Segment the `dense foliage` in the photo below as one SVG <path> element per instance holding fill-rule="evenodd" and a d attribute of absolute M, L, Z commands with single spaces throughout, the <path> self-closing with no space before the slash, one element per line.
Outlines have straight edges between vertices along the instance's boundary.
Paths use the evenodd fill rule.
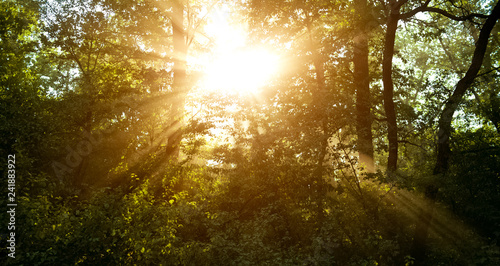
<path fill-rule="evenodd" d="M 500 77 L 500 26 L 494 24 L 498 1 L 423 1 L 419 0 L 355 1 L 209 1 L 61 0 L 55 1 L 9 0 L 0 2 L 0 170 L 2 174 L 1 219 L 1 265 L 437 265 L 500 265 Z M 248 22 L 251 42 L 280 53 L 285 68 L 271 80 L 252 94 L 203 90 L 202 69 L 190 60 L 210 52 L 214 44 L 204 30 L 212 10 L 221 7 L 232 10 L 236 20 Z M 8 256 L 8 220 L 8 154 L 15 155 L 16 242 L 14 258 Z M 443 111 L 450 105 L 458 83 L 470 74 L 482 42 L 488 43 L 479 70 L 453 110 L 448 142 L 440 141 L 446 130 Z M 360 91 L 359 74 L 365 73 L 368 91 Z M 449 152 L 445 167 L 440 168 L 442 152 Z M 494 26 L 484 40 L 486 24 L 492 21 Z M 368 73 L 358 71 L 365 61 Z M 386 77 L 394 86 L 389 94 Z M 358 51 L 365 44 L 366 54 Z M 391 45 L 391 27 L 395 37 Z M 366 112 L 370 118 L 359 119 Z"/>

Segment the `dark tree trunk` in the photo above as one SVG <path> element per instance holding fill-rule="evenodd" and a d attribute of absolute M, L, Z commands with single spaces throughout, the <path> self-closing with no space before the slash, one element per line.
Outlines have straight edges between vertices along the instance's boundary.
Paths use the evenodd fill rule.
<path fill-rule="evenodd" d="M 438 139 L 437 148 L 438 154 L 435 167 L 433 173 L 435 175 L 444 175 L 448 170 L 451 153 L 449 141 L 452 129 L 451 124 L 453 116 L 466 91 L 471 85 L 476 77 L 482 65 L 487 47 L 490 34 L 496 22 L 500 17 L 500 6 L 498 1 L 491 14 L 487 19 L 482 28 L 477 42 L 475 48 L 472 60 L 468 70 L 463 78 L 458 82 L 452 95 L 446 103 L 438 124 Z M 437 197 L 438 189 L 435 185 L 427 185 L 423 191 L 430 202 L 427 207 L 421 211 L 420 219 L 416 227 L 414 240 L 412 248 L 412 255 L 415 259 L 415 265 L 423 265 L 425 259 L 426 245 L 430 224 L 432 220 L 435 201 Z"/>
<path fill-rule="evenodd" d="M 359 155 L 359 163 L 364 166 L 367 172 L 374 172 L 374 168 L 373 153 L 374 153 L 371 126 L 372 125 L 370 91 L 369 84 L 369 64 L 368 57 L 369 53 L 368 44 L 368 37 L 366 17 L 367 9 L 367 0 L 356 0 L 355 2 L 356 14 L 358 18 L 357 31 L 353 41 L 353 45 L 354 51 L 353 55 L 354 71 L 354 81 L 356 92 L 356 100 L 357 134 L 358 138 L 357 143 Z"/>
<path fill-rule="evenodd" d="M 167 157 L 174 159 L 178 158 L 180 149 L 180 144 L 182 137 L 182 119 L 185 100 L 186 86 L 186 65 L 187 47 L 183 23 L 184 21 L 184 4 L 180 1 L 173 1 L 172 16 L 173 42 L 173 60 L 174 64 L 173 69 L 173 91 L 174 95 L 172 106 L 171 118 L 173 122 L 171 123 L 169 132 L 171 132 L 168 139 L 166 150 Z"/>
<path fill-rule="evenodd" d="M 486 21 L 481 30 L 475 49 L 471 64 L 464 77 L 458 82 L 452 95 L 446 103 L 443 111 L 439 120 L 438 129 L 438 141 L 437 146 L 438 154 L 434 174 L 444 174 L 448 169 L 449 158 L 451 153 L 449 146 L 449 142 L 451 131 L 452 131 L 451 124 L 453 116 L 467 89 L 470 87 L 474 80 L 482 65 L 489 39 L 490 33 L 500 16 L 500 8 L 498 2 Z"/>
<path fill-rule="evenodd" d="M 383 54 L 383 83 L 384 91 L 383 89 L 384 109 L 386 114 L 388 129 L 388 133 L 389 151 L 387 169 L 389 173 L 394 172 L 397 167 L 398 153 L 397 126 L 395 106 L 393 98 L 394 90 L 394 86 L 392 78 L 392 61 L 394 53 L 394 46 L 401 5 L 406 1 L 395 2 L 397 1 L 391 1 L 389 16 L 387 20 L 387 26 L 385 40 L 385 48 Z"/>

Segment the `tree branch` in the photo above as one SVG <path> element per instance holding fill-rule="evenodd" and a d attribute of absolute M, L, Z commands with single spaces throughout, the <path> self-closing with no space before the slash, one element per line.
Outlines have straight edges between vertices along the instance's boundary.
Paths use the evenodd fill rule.
<path fill-rule="evenodd" d="M 493 68 L 488 71 L 481 73 L 475 76 L 478 77 L 483 76 L 488 74 L 492 72 L 494 72 L 500 70 L 500 67 L 495 67 L 497 68 Z"/>
<path fill-rule="evenodd" d="M 403 140 L 398 140 L 398 143 L 402 143 L 407 144 L 418 147 L 419 148 L 426 152 L 428 152 L 427 149 L 426 149 L 420 145 L 413 143 L 409 141 Z"/>
<path fill-rule="evenodd" d="M 470 20 L 473 18 L 486 18 L 489 16 L 487 15 L 476 13 L 472 13 L 468 15 L 464 16 L 456 16 L 444 10 L 434 7 L 429 7 L 424 4 L 424 5 L 406 13 L 400 15 L 400 19 L 401 19 L 405 20 L 410 18 L 416 14 L 420 12 L 431 12 L 440 14 L 449 18 L 456 21 L 463 21 Z"/>

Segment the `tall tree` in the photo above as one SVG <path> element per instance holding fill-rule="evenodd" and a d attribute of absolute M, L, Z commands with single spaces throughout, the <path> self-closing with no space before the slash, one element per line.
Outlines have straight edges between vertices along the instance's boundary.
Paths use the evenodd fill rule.
<path fill-rule="evenodd" d="M 173 60 L 174 64 L 173 69 L 173 91 L 175 95 L 175 98 L 172 105 L 171 119 L 173 119 L 171 126 L 170 126 L 166 153 L 169 158 L 178 158 L 180 149 L 180 143 L 182 138 L 183 108 L 184 110 L 186 87 L 186 72 L 187 42 L 184 26 L 184 14 L 185 6 L 182 0 L 173 1 L 171 18 L 172 22 L 173 44 Z"/>
<path fill-rule="evenodd" d="M 395 39 L 399 21 L 403 19 L 408 19 L 420 12 L 431 12 L 440 14 L 457 21 L 462 21 L 477 17 L 484 17 L 480 14 L 471 13 L 465 16 L 456 16 L 444 10 L 437 7 L 430 7 L 431 0 L 426 0 L 425 2 L 419 1 L 418 6 L 402 14 L 401 12 L 402 7 L 410 1 L 406 0 L 390 0 L 387 7 L 386 30 L 383 55 L 383 75 L 382 73 L 384 109 L 387 121 L 387 136 L 389 144 L 389 151 L 387 163 L 387 168 L 388 172 L 392 172 L 397 169 L 398 155 L 398 128 L 396 110 L 394 100 L 393 64 L 394 50 Z"/>
<path fill-rule="evenodd" d="M 373 138 L 371 128 L 372 123 L 371 108 L 369 62 L 368 58 L 369 54 L 368 44 L 369 36 L 369 21 L 367 0 L 354 0 L 355 15 L 357 19 L 356 32 L 353 41 L 353 45 L 354 81 L 356 89 L 356 107 L 357 127 L 359 160 L 369 173 L 374 171 L 374 159 Z"/>
<path fill-rule="evenodd" d="M 486 20 L 481 29 L 475 48 L 471 63 L 464 77 L 458 81 L 454 89 L 453 93 L 447 101 L 442 112 L 438 124 L 437 141 L 437 151 L 438 153 L 433 173 L 435 175 L 444 175 L 448 171 L 449 165 L 449 160 L 451 156 L 450 143 L 450 138 L 452 130 L 451 124 L 453 116 L 466 92 L 474 81 L 482 65 L 487 48 L 491 31 L 500 17 L 500 2 L 497 2 L 491 13 Z M 434 203 L 437 197 L 438 187 L 433 184 L 429 184 L 425 188 L 424 192 L 431 202 L 427 210 L 423 210 L 421 216 L 420 220 L 417 224 L 412 250 L 412 254 L 418 264 L 422 264 L 425 258 L 426 242 L 430 223 L 433 217 L 433 213 Z"/>
<path fill-rule="evenodd" d="M 407 3 L 407 0 L 389 0 L 389 12 L 386 23 L 386 30 L 383 57 L 383 84 L 384 88 L 383 92 L 384 106 L 387 122 L 387 133 L 389 145 L 389 150 L 387 166 L 388 172 L 393 172 L 397 169 L 398 151 L 398 133 L 395 107 L 394 102 L 394 86 L 392 76 L 393 69 L 392 68 L 394 52 L 394 46 L 398 24 L 400 17 L 400 10 L 403 4 Z"/>

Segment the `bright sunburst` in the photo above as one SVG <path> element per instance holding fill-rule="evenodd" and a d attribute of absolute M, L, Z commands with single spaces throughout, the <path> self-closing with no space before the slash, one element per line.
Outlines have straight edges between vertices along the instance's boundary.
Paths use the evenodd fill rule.
<path fill-rule="evenodd" d="M 220 12 L 207 27 L 207 33 L 214 37 L 215 49 L 213 56 L 205 65 L 205 77 L 202 82 L 201 87 L 206 90 L 219 91 L 231 93 L 253 93 L 259 88 L 265 85 L 277 71 L 278 67 L 278 56 L 263 48 L 253 48 L 246 45 L 246 35 L 243 28 L 229 25 L 227 19 L 228 15 Z"/>

